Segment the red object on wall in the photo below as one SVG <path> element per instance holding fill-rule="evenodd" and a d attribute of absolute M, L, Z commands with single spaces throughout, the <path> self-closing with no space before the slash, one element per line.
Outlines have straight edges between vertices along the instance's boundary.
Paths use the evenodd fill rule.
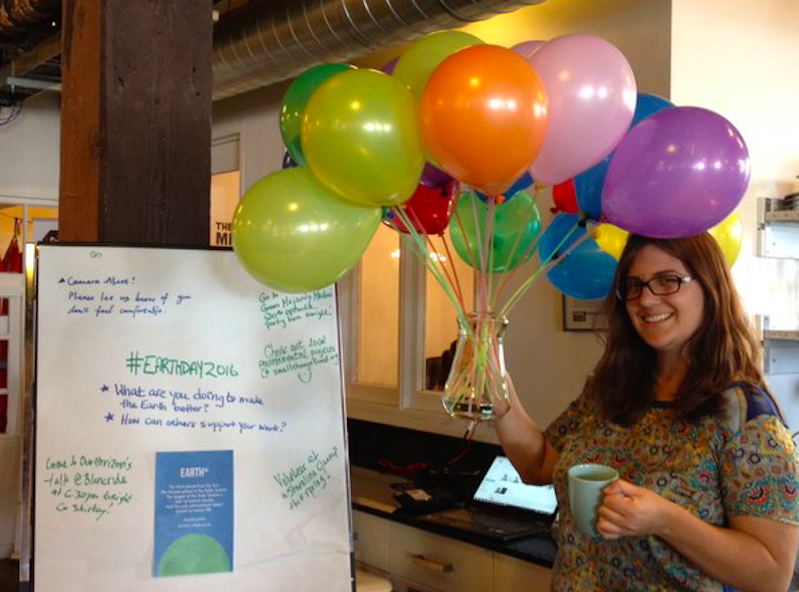
<path fill-rule="evenodd" d="M 2 394 L 4 395 L 0 395 L 0 433 L 6 433 L 7 429 L 7 419 L 8 399 L 8 395 Z"/>
<path fill-rule="evenodd" d="M 2 260 L 2 264 L 0 267 L 0 271 L 6 272 L 21 273 L 22 271 L 22 252 L 19 247 L 19 243 L 17 237 L 13 236 Z"/>
<path fill-rule="evenodd" d="M 0 272 L 22 273 L 22 252 L 19 247 L 19 243 L 16 234 L 12 238 L 4 256 L 0 262 Z M 3 399 L 0 403 L 0 433 L 4 433 L 6 424 L 7 395 L 2 395 Z M 0 342 L 0 362 L 7 362 L 8 356 L 8 342 L 4 340 Z M 2 368 L 0 368 L 0 388 L 7 388 L 7 367 L 4 363 Z M 7 299 L 0 299 L 0 316 L 7 316 L 9 311 Z"/>

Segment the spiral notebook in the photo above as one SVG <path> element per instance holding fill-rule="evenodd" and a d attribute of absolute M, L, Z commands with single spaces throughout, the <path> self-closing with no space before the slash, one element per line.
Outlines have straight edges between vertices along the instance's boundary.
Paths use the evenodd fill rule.
<path fill-rule="evenodd" d="M 420 516 L 419 520 L 448 527 L 493 539 L 505 541 L 540 533 L 549 529 L 557 513 L 557 502 L 553 486 L 549 485 L 540 486 L 524 484 L 507 457 L 497 456 L 484 476 L 467 506 L 444 510 Z"/>

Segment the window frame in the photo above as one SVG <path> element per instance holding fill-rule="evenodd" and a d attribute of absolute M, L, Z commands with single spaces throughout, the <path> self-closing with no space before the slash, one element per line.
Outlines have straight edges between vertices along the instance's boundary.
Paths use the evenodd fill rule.
<path fill-rule="evenodd" d="M 345 385 L 349 417 L 458 436 L 462 435 L 464 427 L 462 422 L 454 421 L 444 412 L 439 391 L 425 389 L 425 352 L 426 268 L 416 253 L 410 237 L 401 234 L 400 249 L 398 360 L 398 384 L 396 388 L 360 384 L 356 381 L 359 356 L 359 324 L 361 267 L 360 263 L 339 282 L 339 303 L 341 316 Z"/>

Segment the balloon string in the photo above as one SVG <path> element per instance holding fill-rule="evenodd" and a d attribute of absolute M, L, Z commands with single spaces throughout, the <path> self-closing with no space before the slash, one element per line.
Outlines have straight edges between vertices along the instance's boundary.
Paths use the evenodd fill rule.
<path fill-rule="evenodd" d="M 429 247 L 431 254 L 434 254 L 434 258 L 437 259 L 439 265 L 450 286 L 454 288 L 454 292 L 462 308 L 465 308 L 462 296 L 459 292 L 443 260 L 444 259 L 436 248 L 429 234 L 424 233 L 424 236 Z"/>
<path fill-rule="evenodd" d="M 519 259 L 518 264 L 506 274 L 498 290 L 491 298 L 491 307 L 494 308 L 516 272 L 518 268 L 522 266 L 528 257 L 534 252 L 543 233 L 543 229 L 539 229 L 539 232 L 530 245 Z M 517 234 L 513 247 L 509 252 L 507 260 L 505 262 L 503 269 L 509 270 L 514 255 L 524 235 L 524 231 L 520 230 Z M 528 221 L 536 210 L 538 199 L 542 186 L 536 184 L 532 198 L 532 202 L 530 206 L 530 211 Z"/>
<path fill-rule="evenodd" d="M 417 253 L 421 256 L 426 267 L 443 289 L 446 295 L 453 305 L 458 318 L 466 329 L 467 333 L 471 336 L 471 330 L 465 313 L 457 298 L 456 298 L 446 280 L 439 271 L 419 234 L 401 206 L 395 206 L 390 209 L 400 219 L 405 226 L 413 240 L 412 243 L 417 247 Z"/>
<path fill-rule="evenodd" d="M 430 253 L 435 255 L 434 259 L 438 262 L 440 268 L 444 273 L 449 283 L 450 288 L 454 285 L 447 269 L 443 262 L 442 258 L 431 239 L 428 233 L 424 232 L 419 235 L 424 237 L 430 248 Z M 412 215 L 414 228 L 425 228 L 415 210 L 403 210 L 406 215 Z M 464 308 L 464 302 L 461 294 L 456 289 L 456 295 L 462 308 Z"/>
<path fill-rule="evenodd" d="M 493 273 L 494 243 L 493 239 L 494 219 L 496 210 L 495 203 L 495 198 L 489 197 L 487 217 L 486 234 L 485 238 L 487 255 L 487 265 L 485 273 L 487 277 L 487 284 L 485 294 L 484 311 L 488 311 L 490 304 L 493 285 Z"/>
<path fill-rule="evenodd" d="M 575 249 L 592 236 L 590 234 L 586 234 L 578 240 L 561 254 L 558 252 L 558 248 L 571 236 L 576 228 L 576 225 L 564 238 L 553 251 L 549 258 L 545 259 L 534 274 L 524 282 L 504 306 L 502 310 L 504 314 L 509 314 L 511 310 L 532 286 L 536 278 L 543 272 L 547 272 L 552 268 L 559 264 Z M 552 258 L 556 252 L 558 254 L 557 258 L 553 259 Z"/>
<path fill-rule="evenodd" d="M 470 196 L 477 247 L 479 258 L 478 264 L 479 273 L 479 280 L 478 301 L 477 310 L 485 310 L 484 304 L 485 300 L 485 289 L 486 253 L 483 247 L 482 234 L 477 208 L 477 196 Z"/>
<path fill-rule="evenodd" d="M 522 265 L 521 263 L 506 275 L 500 288 L 495 298 L 495 305 L 501 298 L 506 289 L 509 287 L 513 278 Z M 525 252 L 519 261 L 525 261 L 530 253 L 535 252 L 540 243 L 541 237 L 548 227 L 548 223 L 547 226 L 543 228 L 539 234 Z"/>
<path fill-rule="evenodd" d="M 465 311 L 465 302 L 464 295 L 455 263 L 455 260 L 450 249 L 444 233 L 442 231 L 440 238 L 444 245 L 447 256 L 450 263 L 455 281 L 457 291 L 460 296 L 460 301 Z"/>
<path fill-rule="evenodd" d="M 478 261 L 472 248 L 470 241 L 466 240 L 466 235 L 465 228 L 462 221 L 457 209 L 457 207 L 454 212 L 456 221 L 461 234 L 464 238 L 463 241 L 467 248 L 470 265 L 474 268 L 478 268 Z"/>
<path fill-rule="evenodd" d="M 532 286 L 535 280 L 542 272 L 547 271 L 561 262 L 575 249 L 587 240 L 593 236 L 593 232 L 589 231 L 582 237 L 569 246 L 562 254 L 557 251 L 570 239 L 579 226 L 580 222 L 578 220 L 569 231 L 550 253 L 548 257 L 544 260 L 536 271 L 520 286 L 503 307 L 498 318 L 508 315 L 510 311 L 526 293 Z M 553 258 L 557 253 L 557 259 Z"/>
<path fill-rule="evenodd" d="M 396 212 L 414 239 L 414 243 L 417 247 L 418 251 L 423 257 L 424 262 L 427 268 L 442 287 L 450 300 L 452 300 L 456 308 L 456 314 L 463 311 L 462 303 L 452 292 L 450 283 L 440 274 L 443 267 L 441 263 L 440 257 L 431 243 L 432 251 L 427 249 L 424 240 L 411 222 L 406 212 L 400 207 L 396 207 Z M 430 239 L 426 233 L 424 238 Z"/>

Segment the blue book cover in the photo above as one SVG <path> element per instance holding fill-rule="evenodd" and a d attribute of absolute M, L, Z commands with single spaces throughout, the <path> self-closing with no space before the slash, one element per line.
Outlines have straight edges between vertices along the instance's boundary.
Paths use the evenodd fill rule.
<path fill-rule="evenodd" d="M 157 577 L 229 572 L 233 570 L 234 500 L 233 493 L 233 450 L 220 451 L 156 452 L 155 516 L 153 576 Z"/>

